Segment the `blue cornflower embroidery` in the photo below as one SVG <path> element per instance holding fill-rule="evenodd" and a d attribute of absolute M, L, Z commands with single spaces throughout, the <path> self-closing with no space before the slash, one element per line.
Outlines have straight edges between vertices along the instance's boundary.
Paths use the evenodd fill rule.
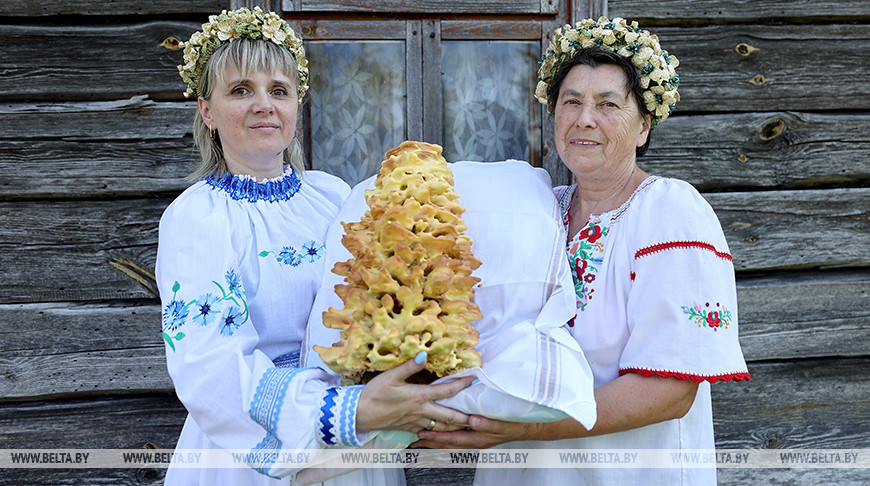
<path fill-rule="evenodd" d="M 302 261 L 294 248 L 290 246 L 285 246 L 278 254 L 278 260 L 282 263 L 286 265 L 294 266 L 298 266 Z"/>
<path fill-rule="evenodd" d="M 209 292 L 195 300 L 196 306 L 196 312 L 192 318 L 193 322 L 201 326 L 205 326 L 215 321 L 215 320 L 220 312 L 217 310 L 216 306 L 221 299 L 217 296 L 213 295 Z"/>
<path fill-rule="evenodd" d="M 207 326 L 218 320 L 219 315 L 223 315 L 220 324 L 220 333 L 224 336 L 232 336 L 238 328 L 248 320 L 249 313 L 240 274 L 231 268 L 225 274 L 227 290 L 217 281 L 212 281 L 220 291 L 219 295 L 207 293 L 187 303 L 175 297 L 182 286 L 176 281 L 172 288 L 173 295 L 163 314 L 163 338 L 174 352 L 175 350 L 175 341 L 181 341 L 185 336 L 183 332 L 178 332 L 174 335 L 168 334 L 184 326 L 189 314 L 189 307 L 194 306 L 192 320 L 196 324 L 201 327 Z M 220 302 L 228 301 L 232 303 L 226 311 L 219 310 Z"/>
<path fill-rule="evenodd" d="M 182 326 L 188 315 L 188 311 L 183 300 L 172 300 L 167 305 L 163 315 L 163 327 L 164 331 L 175 331 Z"/>
<path fill-rule="evenodd" d="M 247 320 L 246 317 L 243 321 L 241 311 L 235 306 L 230 306 L 221 322 L 220 334 L 224 336 L 232 336 L 235 331 Z"/>
<path fill-rule="evenodd" d="M 182 300 L 177 300 L 177 293 L 180 288 L 180 284 L 176 281 L 172 287 L 173 295 L 171 300 L 167 305 L 163 313 L 162 324 L 163 329 L 162 334 L 163 338 L 174 352 L 175 348 L 173 340 L 178 341 L 182 340 L 185 335 L 180 331 L 173 335 L 167 332 L 173 332 L 183 325 L 187 317 L 187 307 Z"/>
<path fill-rule="evenodd" d="M 312 240 L 302 244 L 302 251 L 298 251 L 292 246 L 284 246 L 279 252 L 267 250 L 262 251 L 257 255 L 264 258 L 272 254 L 277 262 L 293 267 L 297 267 L 303 262 L 313 263 L 323 257 L 325 245 Z"/>
<path fill-rule="evenodd" d="M 231 269 L 226 272 L 225 278 L 228 285 L 228 289 L 227 292 L 241 298 L 244 294 L 244 292 L 241 288 L 241 277 L 236 273 L 234 269 Z"/>
<path fill-rule="evenodd" d="M 303 252 L 304 258 L 308 259 L 309 263 L 312 263 L 322 257 L 322 252 L 325 247 L 322 243 L 318 245 L 315 241 L 309 241 L 303 245 Z"/>

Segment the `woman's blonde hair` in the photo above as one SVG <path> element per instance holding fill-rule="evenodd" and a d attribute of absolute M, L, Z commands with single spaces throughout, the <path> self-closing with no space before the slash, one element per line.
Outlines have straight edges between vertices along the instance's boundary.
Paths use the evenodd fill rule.
<path fill-rule="evenodd" d="M 243 77 L 248 77 L 257 72 L 281 73 L 294 80 L 297 86 L 299 82 L 296 61 L 288 50 L 269 41 L 240 38 L 220 46 L 210 58 L 201 78 L 199 89 L 202 99 L 209 100 L 215 86 L 224 85 L 229 64 L 235 66 Z M 193 125 L 193 141 L 200 151 L 201 159 L 187 179 L 192 182 L 215 174 L 220 175 L 228 171 L 225 161 L 219 133 L 213 135 L 204 121 L 198 108 L 195 114 Z M 304 158 L 298 138 L 295 138 L 284 152 L 284 163 L 290 165 L 300 177 L 304 171 Z"/>

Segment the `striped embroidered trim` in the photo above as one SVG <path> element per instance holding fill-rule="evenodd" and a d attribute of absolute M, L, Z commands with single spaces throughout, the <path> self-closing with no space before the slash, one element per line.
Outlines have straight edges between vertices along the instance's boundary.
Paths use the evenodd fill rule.
<path fill-rule="evenodd" d="M 672 249 L 681 249 L 694 248 L 707 250 L 713 253 L 718 257 L 733 262 L 732 254 L 719 251 L 711 244 L 699 241 L 675 241 L 656 244 L 638 250 L 635 254 L 635 260 L 654 253 Z"/>
<path fill-rule="evenodd" d="M 250 417 L 264 428 L 267 433 L 263 440 L 252 449 L 254 453 L 265 450 L 277 450 L 282 448 L 282 442 L 277 436 L 277 428 L 281 410 L 288 386 L 294 377 L 305 369 L 293 368 L 270 368 L 264 372 L 259 382 L 249 410 Z M 275 460 L 274 455 L 266 454 L 251 454 L 252 458 L 262 457 L 261 462 L 249 462 L 249 466 L 262 474 L 269 476 L 268 472 Z"/>
<path fill-rule="evenodd" d="M 723 381 L 729 382 L 734 381 L 750 381 L 750 372 L 735 372 L 723 374 L 706 376 L 665 370 L 655 370 L 639 368 L 624 368 L 619 371 L 620 376 L 629 373 L 637 373 L 646 376 L 658 376 L 670 378 L 676 378 L 682 380 L 690 380 L 699 383 L 706 381 L 712 383 Z"/>
<path fill-rule="evenodd" d="M 320 410 L 318 433 L 318 438 L 321 443 L 327 446 L 332 446 L 336 445 L 335 435 L 332 422 L 334 414 L 334 409 L 337 393 L 337 389 L 333 387 L 326 390 Z"/>
<path fill-rule="evenodd" d="M 536 380 L 531 401 L 546 406 L 551 406 L 557 401 L 557 390 L 560 385 L 559 381 L 558 364 L 561 360 L 560 351 L 560 347 L 554 339 L 547 335 L 541 333 L 537 333 L 537 361 L 539 364 L 537 372 Z"/>
<path fill-rule="evenodd" d="M 300 363 L 300 352 L 295 352 L 282 355 L 272 360 L 275 367 L 280 368 L 290 367 L 291 368 L 297 368 Z"/>
<path fill-rule="evenodd" d="M 356 432 L 356 413 L 360 394 L 363 387 L 359 385 L 355 386 L 337 388 L 333 387 L 326 390 L 320 410 L 318 432 L 317 439 L 327 447 L 340 446 L 349 446 L 358 447 L 362 445 Z"/>

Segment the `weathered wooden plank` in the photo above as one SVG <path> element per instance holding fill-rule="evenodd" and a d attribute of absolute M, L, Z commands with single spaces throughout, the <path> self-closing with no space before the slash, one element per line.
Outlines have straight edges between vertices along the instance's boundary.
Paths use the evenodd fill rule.
<path fill-rule="evenodd" d="M 870 333 L 865 332 L 870 326 L 870 273 L 862 270 L 833 272 L 780 273 L 759 277 L 743 277 L 738 279 L 738 302 L 740 325 L 739 329 L 741 346 L 747 361 L 802 359 L 818 357 L 857 356 L 870 356 Z"/>
<path fill-rule="evenodd" d="M 194 104 L 133 99 L 119 102 L 34 104 L 8 103 L 0 106 L 0 169 L 5 175 L 0 182 L 0 198 L 29 197 L 104 197 L 112 195 L 134 196 L 159 192 L 177 192 L 186 186 L 182 180 L 198 157 L 192 146 L 190 127 Z M 702 190 L 733 188 L 784 188 L 818 184 L 843 184 L 866 183 L 870 178 L 870 116 L 859 114 L 823 114 L 786 112 L 673 117 L 654 131 L 650 152 L 638 161 L 641 167 L 653 174 L 684 179 Z M 549 170 L 562 169 L 562 164 L 557 159 Z M 547 115 L 544 122 L 549 126 L 553 121 Z"/>
<path fill-rule="evenodd" d="M 659 0 L 652 2 L 641 0 L 608 0 L 607 5 L 610 15 L 631 19 L 653 19 L 657 22 L 685 22 L 688 18 L 706 22 L 713 20 L 793 19 L 805 22 L 809 19 L 825 20 L 833 18 L 842 19 L 850 18 L 863 19 L 870 16 L 870 4 L 862 0 L 739 0 L 731 1 L 699 2 L 691 0 Z"/>
<path fill-rule="evenodd" d="M 142 396 L 92 398 L 85 400 L 74 400 L 43 402 L 0 403 L 0 447 L 18 449 L 173 449 L 187 413 L 174 394 L 165 393 Z M 150 468 L 125 468 L 121 469 L 5 469 L 0 476 L 0 485 L 39 484 L 66 485 L 161 485 L 166 469 Z"/>
<path fill-rule="evenodd" d="M 485 39 L 508 40 L 540 40 L 542 33 L 541 23 L 533 21 L 502 21 L 496 20 L 483 22 L 478 20 L 441 20 L 441 35 L 443 40 L 476 40 Z"/>
<path fill-rule="evenodd" d="M 751 366 L 752 382 L 724 383 L 713 385 L 715 434 L 717 449 L 815 449 L 868 448 L 867 431 L 870 403 L 864 391 L 865 371 L 870 363 L 867 359 L 782 363 L 759 363 Z M 173 448 L 185 415 L 182 407 L 173 396 L 168 394 L 100 399 L 46 402 L 0 403 L 0 444 L 10 448 L 140 448 L 147 445 L 162 448 Z M 828 472 L 778 469 L 767 471 L 722 469 L 719 474 L 722 482 L 730 478 L 796 478 L 795 473 L 801 472 L 800 478 L 834 478 L 848 484 L 858 484 L 850 471 L 832 470 Z M 437 476 L 445 481 L 462 479 L 451 471 Z M 120 474 L 115 471 L 101 471 L 99 476 Z M 10 476 L 3 474 L 3 484 L 21 484 L 9 482 Z M 794 483 L 773 482 L 773 484 L 807 484 L 801 481 Z M 61 482 L 57 484 L 83 484 L 79 482 Z M 459 481 L 438 484 L 467 484 Z M 434 484 L 430 482 L 414 482 L 411 484 Z"/>
<path fill-rule="evenodd" d="M 860 82 L 867 69 L 863 53 L 870 49 L 870 25 L 807 25 L 793 26 L 729 25 L 689 28 L 658 28 L 664 44 L 680 57 L 681 95 L 678 112 L 711 111 L 772 111 L 790 107 L 802 110 L 867 109 L 870 105 L 870 85 Z M 0 54 L 7 82 L 0 86 L 0 97 L 8 99 L 115 98 L 147 93 L 164 98 L 179 99 L 184 86 L 173 67 L 181 61 L 181 53 L 159 46 L 168 37 L 184 39 L 200 26 L 194 23 L 168 22 L 109 27 L 63 26 L 0 26 L 0 43 L 7 46 Z M 838 63 L 829 63 L 827 57 L 810 55 L 819 52 L 838 52 Z M 808 72 L 813 72 L 815 89 L 807 90 L 802 81 Z M 743 57 L 735 48 L 741 43 L 758 49 Z M 830 92 L 838 92 L 835 105 L 831 104 Z M 68 49 L 81 54 L 73 57 L 63 55 Z M 66 49 L 45 49 L 53 45 L 63 45 Z"/>
<path fill-rule="evenodd" d="M 306 20 L 299 20 L 300 32 L 305 41 L 332 40 L 342 40 L 346 39 L 357 40 L 369 40 L 406 39 L 406 21 L 400 20 L 380 20 L 376 22 L 356 20 Z"/>
<path fill-rule="evenodd" d="M 870 398 L 867 394 L 867 371 L 870 359 L 866 358 L 796 361 L 776 363 L 754 363 L 749 366 L 752 377 L 751 382 L 721 383 L 712 385 L 714 421 L 717 447 L 727 449 L 776 449 L 825 448 L 834 449 L 869 448 L 870 444 L 866 431 L 870 426 Z"/>
<path fill-rule="evenodd" d="M 254 8 L 259 7 L 265 11 L 270 11 L 281 12 L 283 2 L 280 0 L 232 0 L 230 3 L 230 9 L 238 9 L 244 7 L 253 9 Z"/>
<path fill-rule="evenodd" d="M 192 142 L 191 129 L 195 103 L 158 103 L 139 97 L 112 102 L 54 103 L 14 103 L 0 105 L 0 169 L 5 175 L 0 181 L 0 199 L 43 197 L 108 197 L 180 192 L 187 184 L 183 180 L 198 158 Z"/>
<path fill-rule="evenodd" d="M 170 14 L 176 15 L 185 14 L 198 14 L 207 15 L 216 14 L 229 6 L 229 2 L 225 0 L 189 0 L 182 2 L 175 0 L 153 0 L 146 2 L 135 0 L 118 0 L 111 2 L 110 9 L 104 0 L 43 0 L 39 1 L 27 0 L 4 0 L 0 5 L 0 16 L 19 17 L 38 17 L 62 15 L 87 16 L 124 15 L 147 15 Z"/>
<path fill-rule="evenodd" d="M 134 304 L 124 303 L 49 303 L 0 305 L 0 400 L 89 394 L 126 393 L 133 391 L 168 391 L 173 387 L 165 370 L 163 344 L 160 338 L 160 306 L 155 299 Z M 750 362 L 847 356 L 870 356 L 870 336 L 865 332 L 870 322 L 870 272 L 861 271 L 813 273 L 783 273 L 761 277 L 746 277 L 738 279 L 738 297 L 740 316 L 740 338 L 745 357 Z"/>
<path fill-rule="evenodd" d="M 3 342 L 0 355 L 0 401 L 92 394 L 150 392 L 168 392 L 173 388 L 165 367 L 164 345 L 160 335 L 160 304 L 139 305 L 62 303 L 56 304 L 0 305 L 0 336 Z"/>
<path fill-rule="evenodd" d="M 36 105 L 24 103 L 0 105 L 0 112 L 5 122 L 0 129 L 0 168 L 7 166 L 16 170 L 4 170 L 10 176 L 0 182 L 0 193 L 3 197 L 67 195 L 141 194 L 146 191 L 177 191 L 184 186 L 180 181 L 195 155 L 190 148 L 189 129 L 194 103 L 157 103 L 139 98 L 120 102 L 49 104 Z M 642 161 L 651 172 L 686 179 L 702 188 L 730 185 L 782 186 L 794 183 L 845 181 L 852 182 L 868 178 L 870 162 L 862 135 L 870 124 L 870 118 L 862 116 L 834 116 L 786 113 L 779 115 L 717 115 L 685 118 L 675 117 L 656 131 L 651 154 Z M 781 142 L 760 140 L 753 132 L 782 119 Z M 117 141 L 140 142 L 140 146 L 117 144 Z M 104 167 L 96 176 L 88 165 Z M 773 169 L 768 166 L 778 163 L 787 167 Z M 707 142 L 687 144 L 686 140 Z"/>
<path fill-rule="evenodd" d="M 82 99 L 118 99 L 146 93 L 180 101 L 185 87 L 175 67 L 183 61 L 181 51 L 174 51 L 161 46 L 163 41 L 171 37 L 184 40 L 201 27 L 201 23 L 166 21 L 127 25 L 95 26 L 68 25 L 56 26 L 0 25 L 0 63 L 4 68 L 4 81 L 0 86 L 0 99 L 13 100 Z"/>
<path fill-rule="evenodd" d="M 718 215 L 725 233 L 737 270 L 795 269 L 804 268 L 866 266 L 870 259 L 870 188 L 849 189 L 724 193 L 704 194 Z"/>
<path fill-rule="evenodd" d="M 686 180 L 702 190 L 729 187 L 787 188 L 817 184 L 842 184 L 867 183 L 870 179 L 870 116 L 862 114 L 823 114 L 786 112 L 672 117 L 652 131 L 651 150 L 637 162 L 650 173 Z"/>
<path fill-rule="evenodd" d="M 575 23 L 585 18 L 592 18 L 596 19 L 602 16 L 608 16 L 608 10 L 609 0 L 570 0 L 571 4 L 571 23 Z"/>
<path fill-rule="evenodd" d="M 0 306 L 0 356 L 44 356 L 59 355 L 62 360 L 66 353 L 91 353 L 103 351 L 114 351 L 141 348 L 149 352 L 156 348 L 154 355 L 163 355 L 163 342 L 160 336 L 161 322 L 161 311 L 157 298 L 145 301 L 108 303 L 73 303 L 5 304 Z M 0 397 L 8 398 L 5 387 Z"/>
<path fill-rule="evenodd" d="M 860 82 L 870 73 L 865 54 L 870 48 L 870 25 L 772 25 L 741 24 L 698 27 L 660 27 L 655 30 L 665 48 L 680 59 L 679 69 L 681 101 L 677 104 L 677 112 L 779 111 L 785 108 L 804 111 L 817 110 L 865 110 L 870 108 L 870 84 Z M 807 89 L 807 76 L 812 77 L 812 89 Z M 836 53 L 836 62 L 824 53 Z"/>
<path fill-rule="evenodd" d="M 0 403 L 0 444 L 23 449 L 45 448 L 114 449 L 140 449 L 145 447 L 163 449 L 174 448 L 186 414 L 185 410 L 173 393 L 147 395 L 47 401 Z"/>
<path fill-rule="evenodd" d="M 146 288 L 111 265 L 116 258 L 129 260 L 146 269 L 153 268 L 156 253 L 157 229 L 160 216 L 170 199 L 156 199 L 57 201 L 20 201 L 0 202 L 0 225 L 4 230 L 0 246 L 0 268 L 4 268 L 5 277 L 0 284 L 0 303 L 30 302 L 81 301 L 151 297 Z M 762 270 L 862 266 L 870 260 L 870 205 L 870 188 L 728 193 L 710 193 L 705 195 L 720 217 L 737 270 Z"/>
<path fill-rule="evenodd" d="M 134 263 L 143 269 L 151 270 L 154 266 L 159 218 L 170 199 L 147 199 L 143 200 L 85 201 L 74 204 L 62 201 L 0 203 L 4 228 L 0 249 L 4 278 L 0 286 L 0 303 L 19 302 L 88 301 L 134 298 L 152 298 L 150 291 L 119 268 L 131 268 L 125 261 Z"/>
<path fill-rule="evenodd" d="M 717 471 L 719 485 L 737 485 L 760 484 L 779 486 L 814 486 L 822 484 L 833 484 L 847 486 L 864 486 L 868 483 L 866 470 L 854 469 L 751 469 L 721 468 Z M 417 468 L 407 468 L 405 473 L 408 486 L 469 486 L 473 485 L 474 470 L 453 468 L 447 469 Z"/>
<path fill-rule="evenodd" d="M 374 2 L 363 0 L 301 0 L 301 12 L 343 12 L 388 13 L 425 13 L 476 14 L 514 14 L 523 13 L 536 14 L 542 11 L 540 0 L 513 0 L 509 2 L 498 0 L 385 0 Z"/>
<path fill-rule="evenodd" d="M 52 141 L 20 142 L 0 142 L 0 170 L 5 174 L 0 181 L 0 199 L 73 197 L 78 198 L 96 198 L 142 196 L 157 194 L 177 194 L 189 184 L 182 179 L 191 171 L 198 156 L 192 146 L 192 139 L 172 141 L 143 141 L 136 143 Z"/>
<path fill-rule="evenodd" d="M 406 117 L 406 138 L 410 140 L 425 140 L 423 133 L 424 128 L 423 115 L 424 96 L 423 89 L 423 28 L 421 20 L 408 20 L 406 27 L 405 69 L 406 101 L 405 109 Z"/>
<path fill-rule="evenodd" d="M 859 469 L 833 468 L 821 469 L 796 466 L 792 468 L 775 468 L 771 469 L 751 468 L 720 468 L 717 472 L 718 484 L 725 486 L 730 485 L 755 485 L 762 484 L 770 486 L 809 486 L 826 485 L 849 486 L 866 486 L 868 479 L 867 469 Z"/>
<path fill-rule="evenodd" d="M 191 135 L 194 114 L 197 106 L 195 101 L 158 103 L 145 96 L 135 96 L 128 99 L 92 102 L 35 103 L 29 102 L 0 104 L 0 114 L 4 122 L 0 125 L 0 141 L 68 140 L 81 141 L 127 141 L 177 139 Z"/>
<path fill-rule="evenodd" d="M 423 139 L 429 143 L 442 144 L 443 132 L 443 93 L 442 86 L 440 20 L 423 19 L 422 24 L 422 93 L 423 103 L 422 107 Z"/>

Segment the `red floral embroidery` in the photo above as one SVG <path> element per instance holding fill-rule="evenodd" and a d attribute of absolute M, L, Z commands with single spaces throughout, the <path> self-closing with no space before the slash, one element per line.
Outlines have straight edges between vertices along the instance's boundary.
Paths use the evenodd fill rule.
<path fill-rule="evenodd" d="M 579 239 L 587 239 L 591 243 L 595 243 L 599 238 L 603 236 L 603 233 L 599 225 L 591 225 L 586 228 L 582 230 L 578 233 Z"/>
<path fill-rule="evenodd" d="M 715 332 L 719 330 L 721 325 L 721 329 L 727 329 L 731 323 L 732 315 L 730 311 L 724 306 L 717 302 L 715 305 L 718 310 L 707 310 L 710 306 L 710 302 L 706 302 L 703 307 L 699 303 L 691 307 L 687 306 L 681 306 L 683 313 L 688 315 L 688 318 L 698 324 L 698 327 L 706 326 Z"/>
<path fill-rule="evenodd" d="M 629 373 L 637 373 L 646 376 L 659 376 L 669 378 L 676 378 L 682 380 L 691 380 L 697 383 L 705 381 L 712 383 L 720 381 L 750 381 L 750 372 L 737 372 L 725 374 L 705 376 L 679 372 L 674 371 L 643 369 L 645 368 L 625 368 L 620 370 L 618 374 L 623 375 Z"/>
<path fill-rule="evenodd" d="M 720 258 L 730 261 L 734 261 L 730 253 L 718 251 L 712 244 L 698 241 L 676 241 L 656 244 L 637 250 L 635 256 L 635 260 L 653 253 L 671 249 L 678 249 L 695 248 L 707 250 L 712 252 Z"/>
<path fill-rule="evenodd" d="M 706 320 L 709 327 L 718 328 L 721 320 L 719 316 L 719 311 L 715 311 L 707 314 Z"/>

